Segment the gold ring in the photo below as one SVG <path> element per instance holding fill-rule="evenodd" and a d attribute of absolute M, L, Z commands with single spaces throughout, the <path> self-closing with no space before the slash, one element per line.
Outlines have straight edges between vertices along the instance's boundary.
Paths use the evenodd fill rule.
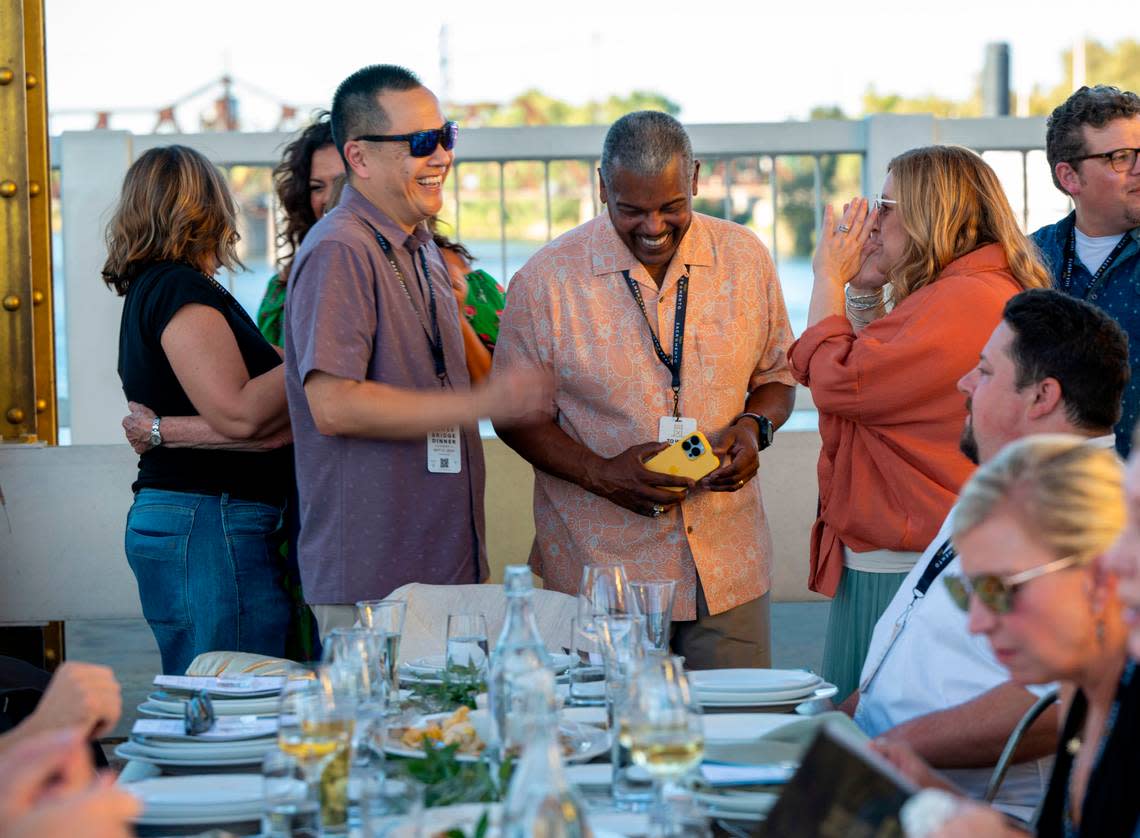
<path fill-rule="evenodd" d="M 652 511 L 652 516 L 656 518 L 660 516 L 665 512 L 665 508 L 659 504 L 654 504 Z"/>

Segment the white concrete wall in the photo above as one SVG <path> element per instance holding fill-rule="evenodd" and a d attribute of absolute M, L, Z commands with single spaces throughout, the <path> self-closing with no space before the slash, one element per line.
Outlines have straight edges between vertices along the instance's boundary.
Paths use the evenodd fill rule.
<path fill-rule="evenodd" d="M 101 619 L 139 616 L 141 612 L 134 580 L 123 553 L 123 527 L 131 500 L 130 485 L 135 476 L 137 459 L 125 443 L 51 448 L 39 446 L 0 446 L 0 486 L 6 499 L 11 531 L 0 520 L 0 623 L 68 619 Z M 815 461 L 820 447 L 817 433 L 778 433 L 776 444 L 762 455 L 761 480 L 777 553 L 774 571 L 774 598 L 782 601 L 814 598 L 806 589 L 808 531 L 816 509 Z M 532 502 L 533 474 L 529 466 L 497 439 L 485 441 L 488 468 L 487 497 L 488 543 L 495 580 L 500 582 L 503 564 L 525 562 L 533 536 Z"/>

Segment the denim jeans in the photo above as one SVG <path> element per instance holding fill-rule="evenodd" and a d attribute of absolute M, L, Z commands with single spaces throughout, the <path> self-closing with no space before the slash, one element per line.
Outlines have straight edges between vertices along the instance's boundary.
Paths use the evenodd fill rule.
<path fill-rule="evenodd" d="M 283 657 L 291 603 L 282 583 L 282 561 L 276 549 L 282 523 L 282 509 L 268 504 L 219 496 L 150 489 L 139 490 L 126 520 L 125 551 L 137 581 L 144 614 L 159 646 L 164 674 L 182 674 L 197 654 L 218 650 L 251 652 Z"/>

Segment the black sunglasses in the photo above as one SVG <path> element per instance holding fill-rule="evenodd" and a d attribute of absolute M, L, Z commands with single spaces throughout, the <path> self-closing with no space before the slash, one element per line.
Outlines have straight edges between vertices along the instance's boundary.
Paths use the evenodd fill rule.
<path fill-rule="evenodd" d="M 358 141 L 381 142 L 408 142 L 411 156 L 419 158 L 430 156 L 440 144 L 447 151 L 453 150 L 458 134 L 458 124 L 453 121 L 447 121 L 441 128 L 422 131 L 408 134 L 390 135 L 364 135 L 353 138 Z"/>

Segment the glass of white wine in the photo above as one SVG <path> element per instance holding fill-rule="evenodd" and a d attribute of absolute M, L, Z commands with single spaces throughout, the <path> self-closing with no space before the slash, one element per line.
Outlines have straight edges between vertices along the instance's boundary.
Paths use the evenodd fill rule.
<path fill-rule="evenodd" d="M 280 750 L 295 758 L 300 766 L 309 790 L 309 797 L 320 802 L 322 821 L 326 831 L 332 832 L 345 827 L 347 816 L 347 781 L 349 750 L 354 726 L 354 703 L 336 692 L 332 682 L 319 670 L 298 669 L 290 673 L 280 698 L 277 745 Z M 341 770 L 332 770 L 342 762 Z"/>
<path fill-rule="evenodd" d="M 704 753 L 703 729 L 699 702 L 695 699 L 683 670 L 683 658 L 652 655 L 640 661 L 629 683 L 626 709 L 628 722 L 619 730 L 634 764 L 642 768 L 653 777 L 656 803 L 653 821 L 656 834 L 671 836 L 681 834 L 666 799 L 666 784 L 679 780 L 700 764 Z"/>

